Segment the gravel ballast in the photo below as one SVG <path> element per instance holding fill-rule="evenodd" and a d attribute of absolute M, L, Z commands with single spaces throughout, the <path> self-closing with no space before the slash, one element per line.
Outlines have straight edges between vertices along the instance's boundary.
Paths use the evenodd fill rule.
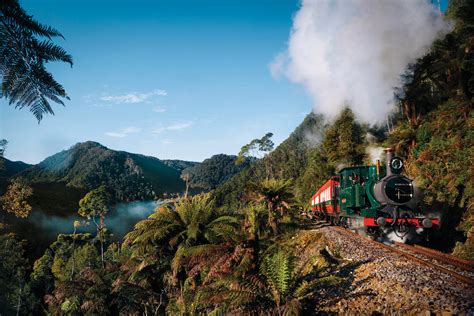
<path fill-rule="evenodd" d="M 392 314 L 427 314 L 433 313 L 440 314 L 474 314 L 474 291 L 472 287 L 452 277 L 437 270 L 420 265 L 386 249 L 373 244 L 363 237 L 349 235 L 338 231 L 332 227 L 324 227 L 319 230 L 323 232 L 330 244 L 330 251 L 344 259 L 344 263 L 338 274 L 344 281 L 339 287 L 326 290 L 319 299 L 317 310 L 321 312 L 331 312 L 349 314 L 371 314 L 375 313 Z"/>

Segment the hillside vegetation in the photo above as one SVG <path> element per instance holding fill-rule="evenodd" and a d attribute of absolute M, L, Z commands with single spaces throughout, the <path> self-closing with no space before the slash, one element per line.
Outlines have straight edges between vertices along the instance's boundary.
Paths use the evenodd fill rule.
<path fill-rule="evenodd" d="M 397 91 L 399 108 L 390 116 L 394 126 L 389 129 L 385 126 L 366 126 L 356 121 L 351 110 L 346 108 L 334 121 L 325 123 L 322 117 L 310 113 L 288 139 L 267 156 L 216 189 L 214 194 L 219 204 L 224 207 L 238 208 L 249 184 L 270 177 L 292 181 L 296 199 L 303 207 L 307 207 L 309 198 L 326 179 L 336 171 L 345 166 L 360 164 L 369 160 L 367 154 L 369 147 L 394 147 L 397 154 L 406 160 L 406 172 L 424 192 L 425 210 L 441 214 L 443 222 L 443 230 L 434 237 L 439 247 L 448 250 L 453 248 L 454 242 L 458 242 L 455 251 L 458 256 L 474 259 L 473 193 L 474 123 L 473 111 L 474 95 L 474 2 L 458 0 L 451 3 L 446 16 L 456 22 L 453 31 L 434 43 L 429 53 L 410 66 L 404 78 L 406 84 Z M 271 164 L 271 173 L 266 172 L 266 164 Z M 456 230 L 461 230 L 465 235 L 459 234 Z"/>
<path fill-rule="evenodd" d="M 328 242 L 319 231 L 304 231 L 304 221 L 297 215 L 307 206 L 310 196 L 328 177 L 343 166 L 366 163 L 368 146 L 393 146 L 398 154 L 406 160 L 406 171 L 425 192 L 425 208 L 444 211 L 442 238 L 447 249 L 452 249 L 457 239 L 454 254 L 469 259 L 473 254 L 473 166 L 474 26 L 474 1 L 452 0 L 447 14 L 457 22 L 452 32 L 434 45 L 429 53 L 411 66 L 398 93 L 399 108 L 390 118 L 395 127 L 371 127 L 360 124 L 351 110 L 346 107 L 333 122 L 326 122 L 322 116 L 310 114 L 283 143 L 265 157 L 252 163 L 209 193 L 185 197 L 159 207 L 146 219 L 139 221 L 121 242 L 113 242 L 109 234 L 115 228 L 107 226 L 108 197 L 107 186 L 112 191 L 118 188 L 115 198 L 164 194 L 162 183 L 169 183 L 178 191 L 185 187 L 178 167 L 170 167 L 155 158 L 113 151 L 95 143 L 83 143 L 47 159 L 42 164 L 22 172 L 22 176 L 36 183 L 63 183 L 69 187 L 95 188 L 81 200 L 81 215 L 96 224 L 97 234 L 77 233 L 76 229 L 85 222 L 70 223 L 75 232 L 59 236 L 32 265 L 26 260 L 25 243 L 12 234 L 0 234 L 0 311 L 5 314 L 64 315 L 146 315 L 157 314 L 180 315 L 281 315 L 318 314 L 317 303 L 324 293 L 332 294 L 353 271 L 341 271 L 340 258 L 328 251 Z M 457 236 L 455 228 L 463 230 L 464 237 Z M 208 179 L 222 179 L 211 172 Z"/>
<path fill-rule="evenodd" d="M 68 149 L 47 158 L 40 163 L 24 171 L 18 175 L 33 184 L 46 183 L 62 183 L 67 187 L 84 190 L 91 190 L 103 184 L 112 189 L 117 201 L 129 201 L 162 197 L 166 193 L 181 193 L 184 189 L 184 183 L 180 178 L 180 171 L 175 167 L 171 167 L 156 158 L 119 151 L 114 151 L 94 142 L 79 143 Z"/>
<path fill-rule="evenodd" d="M 189 183 L 192 188 L 199 188 L 205 190 L 210 190 L 214 189 L 219 185 L 249 166 L 252 160 L 248 158 L 244 160 L 244 162 L 240 164 L 236 165 L 237 156 L 221 154 L 218 154 L 206 159 L 201 163 L 185 169 L 182 172 L 183 176 L 185 174 L 189 175 Z"/>

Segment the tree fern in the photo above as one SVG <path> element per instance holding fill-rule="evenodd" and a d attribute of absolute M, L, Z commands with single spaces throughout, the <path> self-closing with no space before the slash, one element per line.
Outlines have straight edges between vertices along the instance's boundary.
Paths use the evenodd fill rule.
<path fill-rule="evenodd" d="M 65 90 L 44 67 L 47 62 L 60 61 L 73 64 L 72 57 L 62 48 L 50 41 L 54 37 L 64 37 L 55 29 L 37 22 L 22 9 L 17 0 L 1 0 L 0 5 L 0 56 L 0 75 L 1 83 L 0 96 L 8 99 L 9 104 L 21 109 L 27 107 L 39 122 L 45 114 L 54 114 L 50 101 L 64 105 L 62 98 L 69 99 Z M 40 40 L 39 37 L 46 37 L 46 40 Z"/>

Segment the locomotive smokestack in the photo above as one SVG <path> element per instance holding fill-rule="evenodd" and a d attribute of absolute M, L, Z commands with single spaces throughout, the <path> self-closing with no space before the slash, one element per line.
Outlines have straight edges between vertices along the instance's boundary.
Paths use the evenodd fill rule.
<path fill-rule="evenodd" d="M 386 154 L 386 175 L 387 177 L 392 175 L 393 174 L 391 168 L 390 164 L 392 159 L 394 155 L 393 153 L 393 149 L 391 148 L 387 148 L 383 150 Z"/>

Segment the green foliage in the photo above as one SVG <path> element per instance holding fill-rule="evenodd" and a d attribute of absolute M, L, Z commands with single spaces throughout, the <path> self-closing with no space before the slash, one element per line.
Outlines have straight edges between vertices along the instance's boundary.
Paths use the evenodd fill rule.
<path fill-rule="evenodd" d="M 246 191 L 252 181 L 259 181 L 271 175 L 275 178 L 293 181 L 294 194 L 299 202 L 306 203 L 318 187 L 328 179 L 337 169 L 347 165 L 355 165 L 362 164 L 365 154 L 364 127 L 357 122 L 351 110 L 346 107 L 332 124 L 324 125 L 322 117 L 314 114 L 309 114 L 298 128 L 288 138 L 266 157 L 252 164 L 248 169 L 244 170 L 216 189 L 213 193 L 219 205 L 234 208 L 238 208 L 243 206 L 242 192 Z"/>
<path fill-rule="evenodd" d="M 304 171 L 302 175 L 298 178 L 296 188 L 297 188 L 295 193 L 299 201 L 305 201 L 309 198 L 318 190 L 321 185 L 325 183 L 330 176 L 335 174 L 335 167 L 330 164 L 321 147 L 317 147 L 310 151 L 308 155 L 308 161 L 307 166 Z"/>
<path fill-rule="evenodd" d="M 33 193 L 33 189 L 26 183 L 20 178 L 16 178 L 12 182 L 8 187 L 6 193 L 2 196 L 0 196 L 0 208 L 9 213 L 13 213 L 16 217 L 25 218 L 31 213 L 32 209 L 29 200 Z"/>
<path fill-rule="evenodd" d="M 21 176 L 34 185 L 39 185 L 44 183 L 53 185 L 64 184 L 69 188 L 84 191 L 90 191 L 104 184 L 110 190 L 115 201 L 128 201 L 160 198 L 165 193 L 181 193 L 184 189 L 184 183 L 180 178 L 180 171 L 168 166 L 157 158 L 111 150 L 95 142 L 85 142 L 77 144 L 69 149 L 56 154 L 47 158 L 39 164 L 21 173 Z M 53 191 L 47 194 L 54 194 Z"/>
<path fill-rule="evenodd" d="M 226 238 L 228 232 L 235 230 L 238 223 L 236 217 L 225 214 L 220 214 L 215 211 L 213 200 L 206 194 L 202 194 L 191 197 L 182 199 L 175 203 L 174 209 L 168 206 L 159 207 L 155 213 L 149 216 L 149 218 L 141 221 L 136 224 L 134 230 L 126 235 L 125 242 L 135 246 L 136 251 L 140 254 L 146 253 L 150 251 L 154 251 L 153 248 L 164 248 L 173 253 L 175 253 L 172 261 L 173 277 L 175 280 L 180 271 L 182 257 L 187 248 L 195 245 L 218 241 Z"/>
<path fill-rule="evenodd" d="M 334 123 L 329 126 L 325 131 L 324 139 L 321 144 L 328 161 L 332 166 L 341 167 L 358 165 L 362 164 L 365 146 L 363 136 L 363 131 L 361 125 L 355 121 L 354 113 L 348 108 L 344 108 L 336 119 Z"/>
<path fill-rule="evenodd" d="M 213 189 L 233 176 L 249 166 L 252 160 L 252 159 L 244 157 L 242 162 L 236 165 L 237 157 L 223 154 L 215 155 L 210 158 L 205 160 L 201 163 L 189 168 L 183 169 L 182 174 L 189 174 L 190 186 L 194 188 L 200 188 L 205 190 L 209 190 Z"/>
<path fill-rule="evenodd" d="M 474 126 L 474 117 L 469 105 L 454 101 L 449 101 L 442 105 L 438 109 L 427 116 L 424 123 L 420 126 L 416 144 L 413 148 L 409 163 L 408 171 L 425 191 L 425 195 L 428 202 L 436 201 L 445 202 L 453 205 L 459 197 L 459 205 L 463 206 L 465 201 L 474 195 L 471 178 L 473 178 L 472 169 L 467 167 L 471 165 L 471 160 L 474 155 L 474 134 L 472 130 Z"/>
<path fill-rule="evenodd" d="M 274 143 L 270 140 L 274 133 L 267 133 L 260 139 L 254 139 L 249 143 L 243 146 L 240 151 L 235 162 L 236 165 L 239 165 L 245 162 L 247 157 L 253 157 L 260 158 L 266 155 L 272 151 L 274 147 Z"/>
<path fill-rule="evenodd" d="M 6 182 L 8 178 L 10 178 L 27 169 L 32 166 L 23 162 L 19 161 L 11 161 L 5 158 L 0 156 L 0 178 L 2 182 Z"/>
<path fill-rule="evenodd" d="M 310 300 L 314 300 L 320 284 L 331 282 L 333 285 L 337 284 L 337 277 L 319 275 L 310 261 L 314 261 L 315 257 L 308 261 L 300 260 L 290 251 L 278 250 L 274 252 L 268 251 L 261 259 L 260 269 L 257 274 L 250 273 L 242 275 L 238 278 L 225 278 L 215 282 L 202 290 L 201 304 L 208 302 L 214 303 L 204 307 L 215 313 L 219 312 L 234 314 L 262 314 L 295 315 L 302 314 Z M 309 266 L 314 268 L 304 269 Z"/>
<path fill-rule="evenodd" d="M 5 169 L 3 155 L 4 157 L 4 153 L 8 143 L 9 142 L 5 139 L 0 139 L 0 172 L 3 173 Z"/>
<path fill-rule="evenodd" d="M 474 201 L 470 201 L 467 210 L 463 215 L 463 219 L 459 227 L 461 229 L 464 231 L 466 238 L 465 243 L 457 242 L 453 251 L 453 255 L 469 260 L 474 261 Z"/>
<path fill-rule="evenodd" d="M 103 185 L 93 190 L 88 193 L 80 200 L 78 214 L 83 217 L 90 219 L 96 217 L 102 217 L 106 215 L 108 211 L 110 204 L 110 196 L 105 186 Z"/>
<path fill-rule="evenodd" d="M 161 160 L 162 163 L 180 172 L 188 168 L 192 168 L 199 165 L 201 163 L 197 162 L 188 161 L 178 160 Z"/>
<path fill-rule="evenodd" d="M 27 277 L 28 266 L 28 262 L 24 256 L 25 252 L 23 243 L 17 240 L 13 234 L 0 235 L 0 313 L 10 315 L 15 314 L 17 310 L 22 314 L 29 314 L 31 311 L 31 305 L 32 299 Z"/>
<path fill-rule="evenodd" d="M 435 42 L 429 53 L 418 60 L 409 70 L 409 75 L 400 95 L 401 112 L 404 118 L 388 137 L 388 144 L 395 147 L 398 155 L 406 159 L 406 171 L 424 191 L 425 201 L 430 209 L 444 210 L 441 243 L 457 240 L 455 228 L 459 223 L 459 228 L 464 230 L 467 240 L 465 246 L 459 241 L 454 252 L 461 256 L 466 256 L 465 251 L 472 248 L 472 236 L 470 228 L 471 217 L 462 214 L 469 214 L 469 204 L 473 197 L 472 175 L 472 163 L 474 139 L 472 131 L 473 123 L 472 107 L 474 94 L 474 20 L 473 16 L 474 4 L 473 0 L 452 0 L 449 5 L 446 15 L 455 22 L 453 31 L 444 38 Z M 451 247 L 450 243 L 443 247 Z"/>
<path fill-rule="evenodd" d="M 253 163 L 249 167 L 222 184 L 212 193 L 216 200 L 216 203 L 220 206 L 224 205 L 228 208 L 235 209 L 245 206 L 244 195 L 250 182 L 257 182 L 267 178 L 269 174 L 278 179 L 298 179 L 303 173 L 306 168 L 308 160 L 308 153 L 320 143 L 325 125 L 321 116 L 311 113 L 304 120 L 295 130 L 292 134 L 273 151 L 264 158 Z"/>
<path fill-rule="evenodd" d="M 283 180 L 269 179 L 259 182 L 250 184 L 249 187 L 248 199 L 257 203 L 261 203 L 267 209 L 268 215 L 268 224 L 274 235 L 277 235 L 279 231 L 279 223 L 284 214 L 290 207 L 290 203 L 292 202 L 293 194 L 291 190 L 291 180 Z"/>
<path fill-rule="evenodd" d="M 3 0 L 0 4 L 0 56 L 0 75 L 2 82 L 0 96 L 9 99 L 9 105 L 14 104 L 18 108 L 28 107 L 39 122 L 45 113 L 54 114 L 49 102 L 52 101 L 64 105 L 62 98 L 69 99 L 65 90 L 46 69 L 45 64 L 54 61 L 68 62 L 72 66 L 72 57 L 62 48 L 56 45 L 51 41 L 53 37 L 63 37 L 59 31 L 39 23 L 26 13 L 17 0 Z"/>

